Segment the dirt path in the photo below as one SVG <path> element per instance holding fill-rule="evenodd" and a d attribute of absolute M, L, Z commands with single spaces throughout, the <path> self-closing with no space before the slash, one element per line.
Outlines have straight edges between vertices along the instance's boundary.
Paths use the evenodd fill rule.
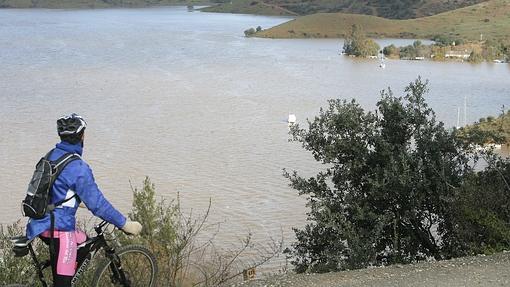
<path fill-rule="evenodd" d="M 490 256 L 480 256 L 460 258 L 446 261 L 434 262 L 426 262 L 410 265 L 399 265 L 387 267 L 366 269 L 323 274 L 288 274 L 242 283 L 234 286 L 259 287 L 282 286 L 305 287 L 319 286 L 324 287 L 334 286 L 338 287 L 349 286 L 356 287 L 360 286 L 394 287 L 399 286 L 428 287 L 432 286 L 443 287 L 461 287 L 482 286 L 486 287 L 501 286 L 510 286 L 510 251 Z"/>

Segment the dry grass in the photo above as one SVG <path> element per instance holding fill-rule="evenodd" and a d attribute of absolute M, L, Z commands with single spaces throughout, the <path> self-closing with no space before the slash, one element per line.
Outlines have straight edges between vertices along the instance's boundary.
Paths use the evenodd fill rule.
<path fill-rule="evenodd" d="M 499 39 L 506 39 L 510 37 L 510 0 L 493 0 L 483 3 L 423 18 L 404 20 L 393 20 L 372 16 L 337 13 L 322 13 L 301 17 L 256 34 L 260 37 L 279 38 L 297 38 L 318 37 L 341 38 L 345 36 L 353 24 L 362 25 L 368 36 L 379 38 L 420 38 L 424 39 L 431 38 L 435 35 L 446 35 L 467 40 L 479 40 L 482 33 L 484 38 Z"/>

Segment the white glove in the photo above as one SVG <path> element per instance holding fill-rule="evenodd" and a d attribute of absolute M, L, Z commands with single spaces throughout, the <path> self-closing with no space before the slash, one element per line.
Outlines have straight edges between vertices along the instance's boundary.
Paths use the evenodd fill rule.
<path fill-rule="evenodd" d="M 142 230 L 142 226 L 139 222 L 135 221 L 126 221 L 125 225 L 120 229 L 126 233 L 132 235 L 138 235 L 141 231 Z"/>

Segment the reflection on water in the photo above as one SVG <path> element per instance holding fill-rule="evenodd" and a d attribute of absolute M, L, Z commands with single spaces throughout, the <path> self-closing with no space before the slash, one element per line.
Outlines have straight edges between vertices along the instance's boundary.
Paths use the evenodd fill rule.
<path fill-rule="evenodd" d="M 242 37 L 244 29 L 259 26 L 265 28 L 284 22 L 286 18 L 198 13 L 188 13 L 186 7 L 175 8 L 83 10 L 0 10 L 0 143 L 0 180 L 3 184 L 0 222 L 12 222 L 20 217 L 19 206 L 34 164 L 56 141 L 54 120 L 63 114 L 76 112 L 85 116 L 89 124 L 84 156 L 94 169 L 97 181 L 111 201 L 125 213 L 131 207 L 130 180 L 136 185 L 148 174 L 155 183 L 159 195 L 174 198 L 179 191 L 183 205 L 197 212 L 204 210 L 212 198 L 211 222 L 224 222 L 219 240 L 228 245 L 252 231 L 256 240 L 277 236 L 282 228 L 288 243 L 292 235 L 291 226 L 303 226 L 306 217 L 304 203 L 282 176 L 282 168 L 295 169 L 306 175 L 312 175 L 318 166 L 297 143 L 288 143 L 288 113 L 296 114 L 298 124 L 303 124 L 332 98 L 355 98 L 366 108 L 373 109 L 382 89 L 392 87 L 397 94 L 419 75 L 431 82 L 427 101 L 447 127 L 455 125 L 458 109 L 467 98 L 467 118 L 469 122 L 497 113 L 503 104 L 508 105 L 510 90 L 508 65 L 446 63 L 387 60 L 385 70 L 378 68 L 378 60 L 359 61 L 337 55 L 343 43 L 338 40 L 274 40 Z M 391 43 L 402 45 L 412 42 L 407 40 L 381 40 L 382 47 Z"/>

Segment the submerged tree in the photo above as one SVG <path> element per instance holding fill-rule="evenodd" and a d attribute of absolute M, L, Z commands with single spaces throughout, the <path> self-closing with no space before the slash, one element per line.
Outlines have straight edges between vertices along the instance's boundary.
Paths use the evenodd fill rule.
<path fill-rule="evenodd" d="M 371 265 L 413 262 L 427 257 L 444 258 L 452 254 L 440 240 L 453 230 L 454 213 L 450 208 L 465 175 L 473 172 L 468 164 L 469 158 L 464 151 L 466 146 L 452 131 L 448 131 L 441 122 L 437 122 L 434 113 L 425 102 L 424 96 L 427 91 L 427 84 L 418 79 L 406 88 L 404 97 L 395 97 L 390 89 L 383 91 L 375 112 L 365 112 L 356 101 L 330 100 L 328 109 L 321 109 L 320 114 L 309 122 L 308 130 L 295 126 L 291 131 L 294 141 L 301 142 L 304 148 L 312 153 L 316 160 L 324 164 L 324 168 L 316 176 L 309 178 L 300 177 L 296 172 L 284 174 L 290 179 L 291 186 L 307 197 L 309 210 L 307 225 L 302 229 L 295 229 L 297 239 L 292 251 L 296 272 L 308 271 L 317 272 L 365 267 Z"/>
<path fill-rule="evenodd" d="M 358 57 L 362 57 L 377 56 L 380 48 L 376 42 L 371 39 L 367 38 L 361 26 L 356 25 L 352 25 L 350 34 L 346 37 L 345 42 L 343 48 L 343 52 L 347 55 L 352 55 Z"/>

